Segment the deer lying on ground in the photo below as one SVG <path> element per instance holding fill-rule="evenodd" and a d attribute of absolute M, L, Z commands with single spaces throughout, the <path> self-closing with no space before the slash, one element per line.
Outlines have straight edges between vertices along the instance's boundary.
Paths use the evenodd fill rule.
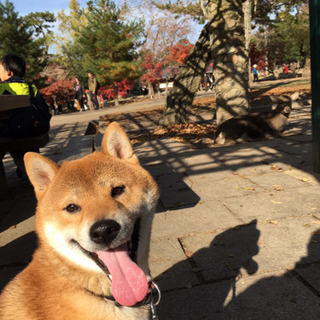
<path fill-rule="evenodd" d="M 219 144 L 231 143 L 235 143 L 239 140 L 251 141 L 257 139 L 268 139 L 280 137 L 283 130 L 287 122 L 290 113 L 292 109 L 292 101 L 296 100 L 299 96 L 299 92 L 290 96 L 284 95 L 273 99 L 277 104 L 275 109 L 269 112 L 260 112 L 245 114 L 247 115 L 236 116 L 224 122 L 218 126 L 215 136 L 215 142 Z"/>

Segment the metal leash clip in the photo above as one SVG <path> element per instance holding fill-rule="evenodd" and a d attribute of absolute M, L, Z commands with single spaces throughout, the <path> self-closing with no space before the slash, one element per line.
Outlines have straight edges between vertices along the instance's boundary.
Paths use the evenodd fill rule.
<path fill-rule="evenodd" d="M 161 297 L 161 292 L 159 288 L 155 282 L 151 281 L 149 284 L 149 290 L 150 296 L 149 300 L 150 308 L 151 312 L 152 320 L 158 320 L 158 317 L 156 313 L 156 306 L 160 303 Z M 158 300 L 154 301 L 154 298 L 157 294 L 157 299 Z"/>

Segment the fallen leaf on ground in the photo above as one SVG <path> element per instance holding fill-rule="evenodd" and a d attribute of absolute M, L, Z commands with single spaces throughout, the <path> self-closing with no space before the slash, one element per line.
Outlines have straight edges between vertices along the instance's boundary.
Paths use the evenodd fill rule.
<path fill-rule="evenodd" d="M 277 166 L 278 165 L 273 165 L 269 168 L 272 170 L 278 170 L 278 171 L 282 170 L 282 168 Z"/>
<path fill-rule="evenodd" d="M 159 126 L 159 127 L 141 132 L 133 132 L 129 135 L 133 144 L 164 138 L 169 138 L 183 143 L 193 148 L 211 147 L 215 145 L 212 143 L 216 129 L 216 123 L 207 123 L 197 124 L 190 122 L 183 124 L 179 124 L 168 127 Z M 250 94 L 252 101 L 252 107 L 272 104 L 270 96 L 289 95 L 299 91 L 301 99 L 309 99 L 311 95 L 311 84 L 295 84 L 290 86 L 271 88 L 266 91 L 261 92 L 261 88 L 253 88 Z M 155 123 L 160 123 L 163 118 L 163 113 L 165 109 L 163 106 L 158 106 L 151 110 L 144 110 L 140 109 L 135 112 L 130 112 L 130 117 L 121 113 L 104 115 L 102 119 L 105 123 L 101 126 L 105 128 L 109 122 L 116 121 L 122 124 L 131 123 L 133 122 L 142 124 L 145 120 L 151 120 Z M 200 97 L 194 100 L 190 109 L 190 114 L 200 116 L 204 113 L 210 113 L 214 114 L 216 110 L 216 98 L 212 96 Z M 145 101 L 149 101 L 149 98 L 133 98 L 129 102 Z M 275 165 L 270 169 L 277 170 L 283 170 Z M 288 169 L 291 169 L 289 165 Z"/>
<path fill-rule="evenodd" d="M 270 201 L 276 204 L 282 204 L 283 202 L 272 200 Z"/>
<path fill-rule="evenodd" d="M 268 222 L 275 225 L 279 224 L 278 223 L 278 221 L 276 220 L 272 220 Z"/>
<path fill-rule="evenodd" d="M 274 190 L 278 191 L 282 191 L 285 189 L 280 185 L 274 185 Z"/>

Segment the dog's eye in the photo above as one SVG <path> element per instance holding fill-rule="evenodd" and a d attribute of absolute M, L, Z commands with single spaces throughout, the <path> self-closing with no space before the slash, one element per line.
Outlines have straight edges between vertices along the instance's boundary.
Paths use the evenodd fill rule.
<path fill-rule="evenodd" d="M 111 196 L 113 197 L 116 197 L 120 195 L 124 192 L 125 187 L 123 186 L 117 186 L 119 187 L 114 187 L 111 192 Z"/>
<path fill-rule="evenodd" d="M 70 204 L 64 209 L 69 213 L 75 213 L 81 210 L 81 207 L 75 204 Z"/>

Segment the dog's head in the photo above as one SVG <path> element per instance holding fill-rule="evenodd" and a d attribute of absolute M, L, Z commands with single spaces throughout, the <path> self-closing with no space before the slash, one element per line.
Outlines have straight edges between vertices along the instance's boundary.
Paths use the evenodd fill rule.
<path fill-rule="evenodd" d="M 108 127 L 102 141 L 101 152 L 96 152 L 81 159 L 63 163 L 61 167 L 47 158 L 35 153 L 26 153 L 25 162 L 28 175 L 33 185 L 38 201 L 36 220 L 36 228 L 39 238 L 40 244 L 44 244 L 57 253 L 70 263 L 87 271 L 98 273 L 106 272 L 111 274 L 113 295 L 121 305 L 133 305 L 144 298 L 147 290 L 148 262 L 148 255 L 151 225 L 154 211 L 158 198 L 158 189 L 152 177 L 141 167 L 137 158 L 133 153 L 129 139 L 117 123 L 112 123 Z"/>

